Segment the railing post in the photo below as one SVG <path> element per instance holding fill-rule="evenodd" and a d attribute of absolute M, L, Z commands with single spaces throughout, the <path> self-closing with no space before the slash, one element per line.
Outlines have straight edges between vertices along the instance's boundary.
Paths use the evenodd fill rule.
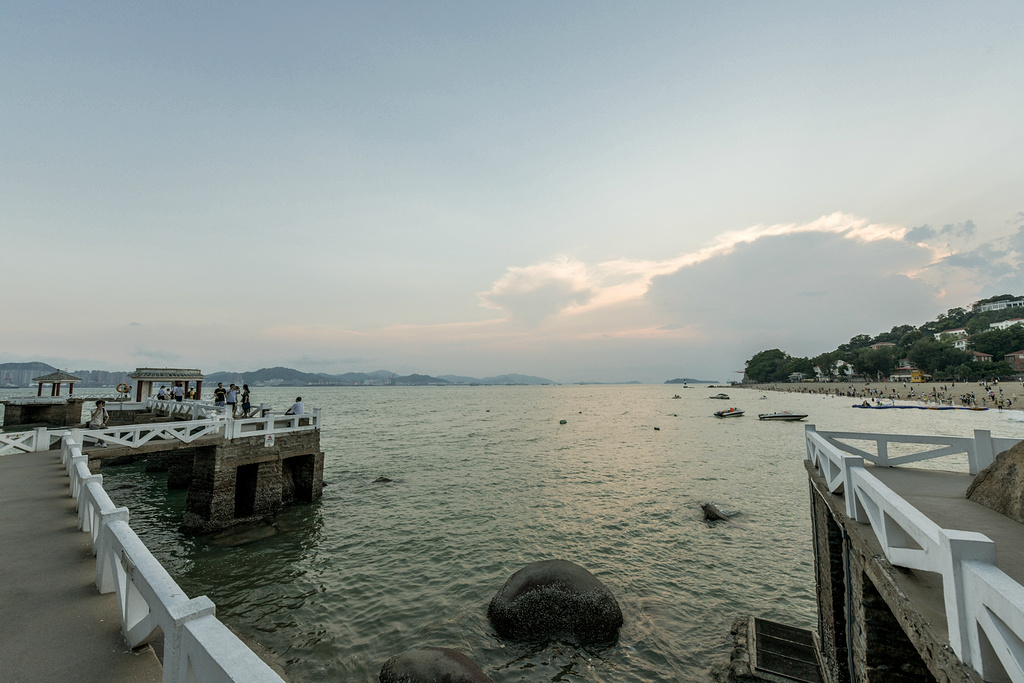
<path fill-rule="evenodd" d="M 34 452 L 40 452 L 49 450 L 49 442 L 48 429 L 44 427 L 35 428 L 34 445 Z"/>
<path fill-rule="evenodd" d="M 974 430 L 974 437 L 973 448 L 968 451 L 970 474 L 975 475 L 992 464 L 995 457 L 991 434 L 990 430 Z"/>
<path fill-rule="evenodd" d="M 943 582 L 943 591 L 947 620 L 950 646 L 954 652 L 965 664 L 976 667 L 979 662 L 974 662 L 970 645 L 973 618 L 966 603 L 963 562 L 979 562 L 996 565 L 996 549 L 993 541 L 982 533 L 943 529 L 940 532 L 941 556 L 945 564 L 942 570 Z"/>
<path fill-rule="evenodd" d="M 857 503 L 857 492 L 854 480 L 854 472 L 858 467 L 861 472 L 864 469 L 863 458 L 856 456 L 842 456 L 841 461 L 844 493 L 844 500 L 847 516 L 855 521 L 863 523 L 869 522 L 869 519 L 865 519 L 865 515 L 860 507 Z"/>
<path fill-rule="evenodd" d="M 182 656 L 181 646 L 182 642 L 182 627 L 187 622 L 205 616 L 215 616 L 215 605 L 206 595 L 197 597 L 177 606 L 169 612 L 174 621 L 170 633 L 164 632 L 164 639 L 163 680 L 177 682 L 186 678 L 181 674 Z"/>
<path fill-rule="evenodd" d="M 805 424 L 805 438 L 806 456 L 807 460 L 814 461 L 813 448 L 811 444 L 810 433 L 816 432 L 816 428 L 814 424 Z"/>

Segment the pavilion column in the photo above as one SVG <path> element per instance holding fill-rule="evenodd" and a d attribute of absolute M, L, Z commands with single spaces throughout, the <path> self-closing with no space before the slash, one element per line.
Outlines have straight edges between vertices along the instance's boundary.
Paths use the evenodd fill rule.
<path fill-rule="evenodd" d="M 200 400 L 201 398 L 202 380 L 197 380 L 196 385 L 195 400 Z"/>
<path fill-rule="evenodd" d="M 37 385 L 37 397 L 41 397 L 42 395 L 42 382 L 38 382 Z"/>
<path fill-rule="evenodd" d="M 68 395 L 70 398 L 73 394 L 73 387 L 74 383 L 72 382 L 70 383 L 69 384 L 69 390 Z"/>

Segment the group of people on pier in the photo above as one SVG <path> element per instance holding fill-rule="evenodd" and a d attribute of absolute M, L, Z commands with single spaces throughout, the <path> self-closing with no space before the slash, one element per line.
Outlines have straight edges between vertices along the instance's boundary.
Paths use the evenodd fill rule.
<path fill-rule="evenodd" d="M 229 389 L 225 389 L 222 382 L 218 382 L 217 387 L 214 391 L 214 405 L 218 407 L 227 407 L 231 413 L 231 417 L 248 417 L 251 410 L 250 390 L 247 384 L 243 384 L 240 390 L 234 383 L 230 383 Z M 241 398 L 241 412 L 238 411 L 239 398 Z"/>

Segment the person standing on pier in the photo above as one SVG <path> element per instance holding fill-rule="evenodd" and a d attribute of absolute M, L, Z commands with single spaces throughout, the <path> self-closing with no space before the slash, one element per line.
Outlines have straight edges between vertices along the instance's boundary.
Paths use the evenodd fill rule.
<path fill-rule="evenodd" d="M 173 397 L 175 401 L 179 402 L 183 401 L 184 395 L 184 387 L 180 381 L 175 383 L 172 390 Z"/>
<path fill-rule="evenodd" d="M 213 391 L 214 397 L 214 405 L 217 407 L 221 407 L 225 405 L 225 399 L 227 392 L 223 387 L 223 383 L 218 382 L 217 388 Z"/>
<path fill-rule="evenodd" d="M 242 413 L 242 417 L 248 417 L 251 408 L 250 397 L 250 392 L 247 384 L 243 384 L 242 389 L 241 401 Z"/>
<path fill-rule="evenodd" d="M 235 417 L 238 397 L 238 387 L 233 383 L 231 383 L 227 392 L 225 399 L 227 406 L 230 411 L 231 417 Z"/>

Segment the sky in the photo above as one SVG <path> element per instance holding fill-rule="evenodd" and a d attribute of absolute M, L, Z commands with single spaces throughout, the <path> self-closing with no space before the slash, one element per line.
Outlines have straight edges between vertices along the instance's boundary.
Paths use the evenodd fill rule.
<path fill-rule="evenodd" d="M 563 382 L 661 382 L 678 376 L 728 382 L 761 349 L 779 348 L 795 356 L 815 356 L 857 336 L 930 321 L 943 312 L 995 294 L 1024 294 L 1024 5 L 1013 2 L 387 2 L 37 2 L 7 3 L 0 26 L 0 307 L 0 362 L 44 361 L 66 370 L 183 367 L 241 372 L 280 365 L 310 372 L 390 372 L 483 377 L 515 372 Z"/>

